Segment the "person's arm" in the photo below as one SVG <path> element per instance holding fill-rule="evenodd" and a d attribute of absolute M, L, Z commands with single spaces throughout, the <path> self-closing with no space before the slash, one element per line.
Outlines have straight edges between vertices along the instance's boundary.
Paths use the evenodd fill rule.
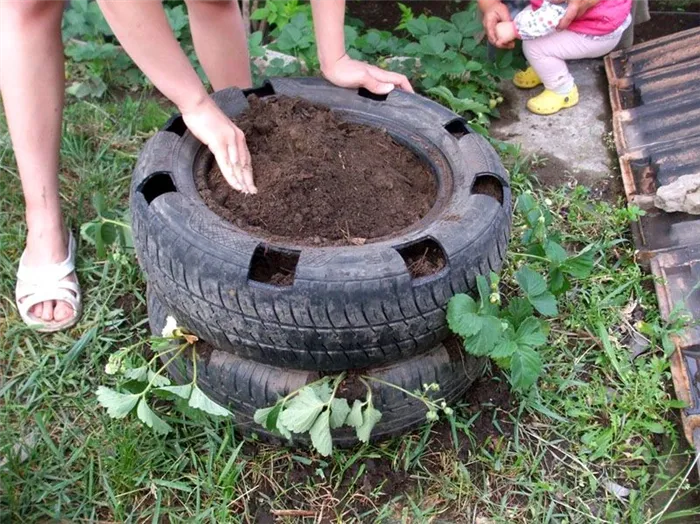
<path fill-rule="evenodd" d="M 535 12 L 529 7 L 517 14 L 514 19 L 514 25 L 519 39 L 526 40 L 534 39 L 545 36 L 556 32 L 558 25 L 565 15 L 566 9 L 564 6 L 555 4 L 545 1 Z"/>
<path fill-rule="evenodd" d="M 512 41 L 505 44 L 499 42 L 498 36 L 496 32 L 496 27 L 498 23 L 505 22 L 511 22 L 512 20 L 508 7 L 500 0 L 478 0 L 478 6 L 483 14 L 483 23 L 489 42 L 493 45 L 497 47 L 510 49 L 514 47 L 514 42 Z"/>
<path fill-rule="evenodd" d="M 323 76 L 335 85 L 350 88 L 363 87 L 376 94 L 385 94 L 398 87 L 410 92 L 414 92 L 407 78 L 403 75 L 385 70 L 351 58 L 346 54 L 344 36 L 345 0 L 311 0 L 319 60 Z"/>
<path fill-rule="evenodd" d="M 172 33 L 160 0 L 134 0 L 126 2 L 119 0 L 97 0 L 105 17 L 122 46 L 137 65 L 159 90 L 178 107 L 188 128 L 199 140 L 210 148 L 225 178 L 235 189 L 255 194 L 250 157 L 243 133 L 227 118 L 210 97 L 191 64 Z"/>

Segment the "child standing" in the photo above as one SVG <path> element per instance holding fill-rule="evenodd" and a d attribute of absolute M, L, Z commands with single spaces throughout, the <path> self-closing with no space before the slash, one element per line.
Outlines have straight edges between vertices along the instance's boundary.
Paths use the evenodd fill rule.
<path fill-rule="evenodd" d="M 631 23 L 631 0 L 601 0 L 583 15 L 572 22 L 566 30 L 557 31 L 557 26 L 566 13 L 566 4 L 545 0 L 531 0 L 531 5 L 518 14 L 512 22 L 501 22 L 496 25 L 497 45 L 502 46 L 518 38 L 523 40 L 523 50 L 530 67 L 515 74 L 514 83 L 519 88 L 533 88 L 543 83 L 545 88 L 541 94 L 530 99 L 527 104 L 528 110 L 541 115 L 549 115 L 577 104 L 579 100 L 578 90 L 566 64 L 566 60 L 599 57 L 611 52 L 618 44 L 624 32 Z"/>

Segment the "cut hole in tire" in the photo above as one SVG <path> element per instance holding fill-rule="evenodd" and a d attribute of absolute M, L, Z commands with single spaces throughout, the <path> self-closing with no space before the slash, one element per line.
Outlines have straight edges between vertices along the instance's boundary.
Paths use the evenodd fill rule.
<path fill-rule="evenodd" d="M 453 136 L 457 139 L 459 139 L 468 134 L 469 134 L 469 130 L 467 127 L 466 122 L 462 119 L 455 119 L 445 124 L 444 128 Z"/>
<path fill-rule="evenodd" d="M 438 273 L 446 266 L 446 256 L 440 245 L 434 240 L 429 237 L 418 242 L 397 249 L 405 263 L 409 273 L 413 279 L 424 277 Z"/>
<path fill-rule="evenodd" d="M 274 248 L 261 244 L 255 250 L 251 261 L 248 278 L 253 281 L 276 286 L 291 286 L 294 282 L 296 267 L 299 260 L 300 252 L 283 250 Z"/>
<path fill-rule="evenodd" d="M 181 115 L 178 114 L 172 117 L 166 124 L 164 128 L 165 131 L 174 133 L 181 137 L 182 137 L 187 130 L 187 127 Z"/>
<path fill-rule="evenodd" d="M 243 92 L 246 97 L 253 95 L 259 98 L 262 98 L 275 95 L 276 93 L 272 84 L 267 80 L 262 86 L 255 88 L 245 89 Z"/>
<path fill-rule="evenodd" d="M 365 88 L 358 88 L 358 95 L 364 98 L 370 99 L 376 101 L 386 101 L 389 94 L 377 94 L 373 93 Z"/>
<path fill-rule="evenodd" d="M 139 188 L 139 192 L 143 195 L 149 205 L 158 197 L 171 192 L 177 192 L 175 185 L 169 172 L 155 172 L 148 176 Z"/>
<path fill-rule="evenodd" d="M 482 175 L 478 175 L 475 180 L 472 187 L 472 194 L 480 194 L 494 198 L 502 205 L 504 200 L 503 182 L 496 176 L 488 174 L 484 174 Z"/>

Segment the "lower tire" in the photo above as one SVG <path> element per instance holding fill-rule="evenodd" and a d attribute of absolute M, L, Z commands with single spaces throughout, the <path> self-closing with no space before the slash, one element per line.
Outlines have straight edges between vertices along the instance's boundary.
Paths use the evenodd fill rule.
<path fill-rule="evenodd" d="M 229 352 L 220 351 L 202 341 L 197 360 L 198 386 L 210 397 L 227 408 L 233 413 L 238 431 L 246 435 L 257 434 L 269 440 L 280 440 L 279 436 L 271 433 L 253 421 L 255 410 L 273 405 L 280 398 L 322 377 L 319 372 L 302 370 L 288 370 L 241 358 Z M 422 355 L 381 367 L 362 370 L 361 374 L 379 379 L 411 392 L 423 389 L 423 384 L 438 383 L 441 391 L 429 394 L 450 404 L 463 397 L 474 381 L 482 375 L 486 361 L 466 354 L 458 344 L 448 343 L 439 345 Z M 371 440 L 375 442 L 411 431 L 425 423 L 426 408 L 423 403 L 397 389 L 371 381 L 373 404 L 383 414 L 372 433 Z M 162 332 L 168 313 L 156 294 L 149 290 L 148 297 L 149 319 L 152 332 L 159 336 Z M 183 358 L 169 367 L 169 372 L 177 382 L 186 382 L 192 379 L 192 363 L 190 358 Z M 358 441 L 352 428 L 344 427 L 333 431 L 333 441 L 336 446 L 346 447 L 355 445 Z M 295 435 L 296 442 L 308 442 L 307 434 Z M 351 395 L 342 395 L 352 403 Z"/>

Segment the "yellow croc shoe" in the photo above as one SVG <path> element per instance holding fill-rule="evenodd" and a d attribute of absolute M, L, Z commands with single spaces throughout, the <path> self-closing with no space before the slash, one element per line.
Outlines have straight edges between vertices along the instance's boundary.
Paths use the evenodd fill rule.
<path fill-rule="evenodd" d="M 536 87 L 543 83 L 539 77 L 532 67 L 527 67 L 527 69 L 518 71 L 513 78 L 513 82 L 516 87 L 523 89 L 528 89 Z"/>
<path fill-rule="evenodd" d="M 532 112 L 539 115 L 550 115 L 558 112 L 562 109 L 571 107 L 575 105 L 579 102 L 579 95 L 577 87 L 575 85 L 568 95 L 561 95 L 553 91 L 546 89 L 539 95 L 528 100 L 527 104 L 527 108 Z"/>

